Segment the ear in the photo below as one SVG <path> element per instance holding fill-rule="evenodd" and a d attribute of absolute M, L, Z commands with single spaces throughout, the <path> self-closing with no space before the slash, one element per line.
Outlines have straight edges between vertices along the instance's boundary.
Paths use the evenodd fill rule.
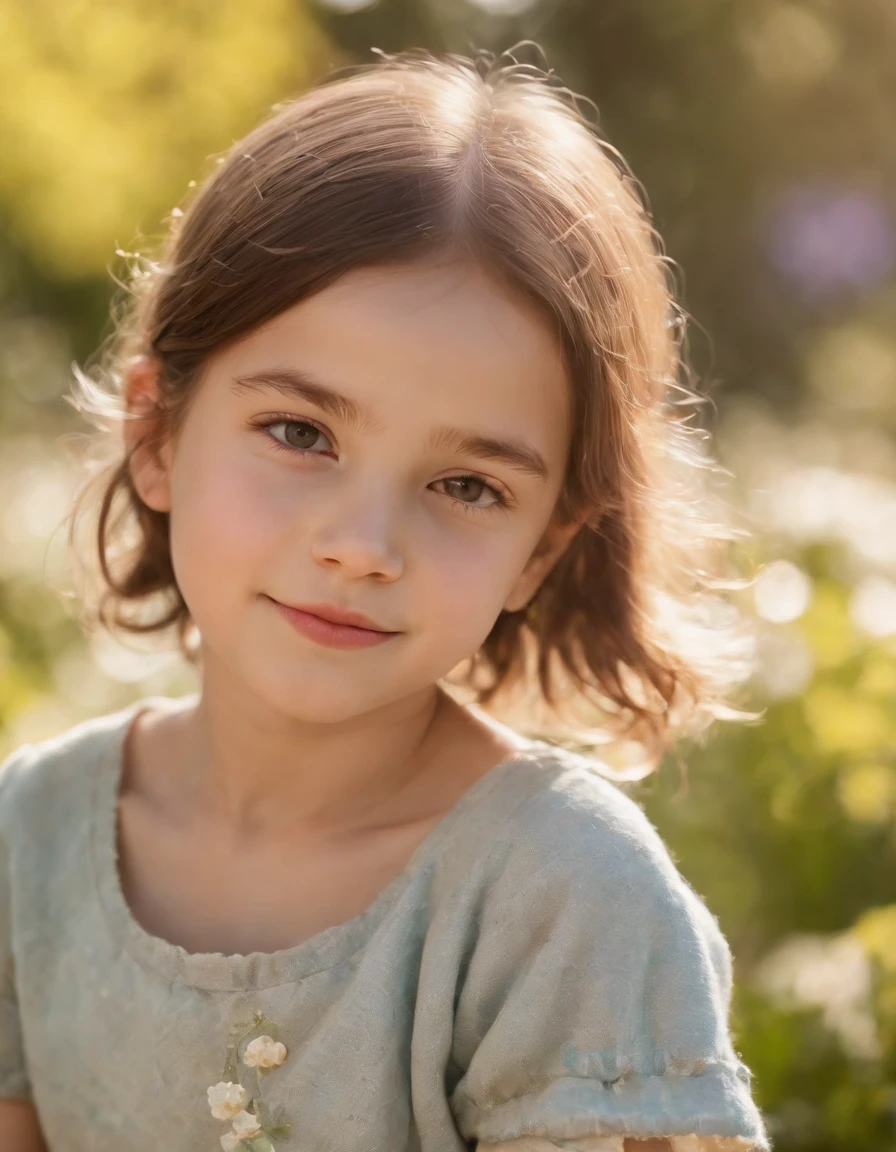
<path fill-rule="evenodd" d="M 543 535 L 539 543 L 513 587 L 504 605 L 504 611 L 513 612 L 523 609 L 535 595 L 545 579 L 589 517 L 584 515 L 560 527 L 552 522 Z"/>
<path fill-rule="evenodd" d="M 132 481 L 142 501 L 149 507 L 157 511 L 170 511 L 170 489 L 171 447 L 164 437 L 158 380 L 158 362 L 149 357 L 141 357 L 128 366 L 125 377 L 123 393 L 129 418 L 124 422 L 124 437 L 127 450 L 131 452 L 129 469 Z"/>

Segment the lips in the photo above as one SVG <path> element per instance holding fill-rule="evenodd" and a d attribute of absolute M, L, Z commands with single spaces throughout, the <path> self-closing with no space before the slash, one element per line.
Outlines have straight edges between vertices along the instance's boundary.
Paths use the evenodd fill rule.
<path fill-rule="evenodd" d="M 304 607 L 289 606 L 278 601 L 268 598 L 290 625 L 302 636 L 326 647 L 341 649 L 367 648 L 389 642 L 397 636 L 398 632 L 384 630 L 361 614 L 347 612 L 329 605 L 311 605 Z M 343 618 L 337 621 L 324 617 L 320 612 L 326 612 Z M 346 615 L 352 623 L 344 622 Z M 357 619 L 367 622 L 359 625 Z"/>
<path fill-rule="evenodd" d="M 324 603 L 310 604 L 292 604 L 277 601 L 284 607 L 307 614 L 312 615 L 335 624 L 364 629 L 370 631 L 393 634 L 394 630 L 385 628 L 363 614 Z"/>

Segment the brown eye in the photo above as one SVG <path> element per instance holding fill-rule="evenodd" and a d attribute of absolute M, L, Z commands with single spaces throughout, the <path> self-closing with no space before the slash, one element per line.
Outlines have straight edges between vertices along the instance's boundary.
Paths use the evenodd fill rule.
<path fill-rule="evenodd" d="M 502 494 L 495 487 L 479 477 L 474 476 L 447 477 L 438 482 L 449 488 L 448 494 L 465 506 L 486 510 L 495 507 L 504 506 L 506 502 Z M 486 492 L 492 497 L 484 504 L 477 502 Z M 456 486 L 454 491 L 449 490 L 452 485 Z"/>
<path fill-rule="evenodd" d="M 283 426 L 286 430 L 283 437 L 291 447 L 302 449 L 310 449 L 321 434 L 320 430 L 314 426 L 306 423 L 292 422 L 288 423 L 284 422 Z"/>
<path fill-rule="evenodd" d="M 284 420 L 273 420 L 261 426 L 275 441 L 278 446 L 287 450 L 293 450 L 297 452 L 311 452 L 318 438 L 322 438 L 329 444 L 328 437 L 315 425 L 306 421 Z M 274 432 L 273 429 L 284 429 L 282 435 Z"/>
<path fill-rule="evenodd" d="M 444 482 L 448 487 L 455 485 L 454 495 L 459 499 L 464 499 L 472 494 L 473 499 L 469 502 L 475 503 L 477 497 L 481 496 L 486 487 L 485 482 L 472 477 L 447 478 Z"/>

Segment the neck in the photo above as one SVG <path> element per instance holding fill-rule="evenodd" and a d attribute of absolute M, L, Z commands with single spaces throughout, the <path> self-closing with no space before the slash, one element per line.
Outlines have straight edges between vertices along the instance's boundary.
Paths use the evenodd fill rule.
<path fill-rule="evenodd" d="M 240 839 L 301 829 L 310 834 L 335 835 L 387 823 L 411 803 L 414 787 L 456 741 L 466 713 L 438 685 L 400 702 L 339 725 L 323 725 L 273 712 L 239 686 L 231 691 L 206 669 L 198 701 L 176 717 L 164 759 L 168 761 L 170 786 L 177 789 L 177 808 L 189 818 L 210 821 L 220 830 Z"/>

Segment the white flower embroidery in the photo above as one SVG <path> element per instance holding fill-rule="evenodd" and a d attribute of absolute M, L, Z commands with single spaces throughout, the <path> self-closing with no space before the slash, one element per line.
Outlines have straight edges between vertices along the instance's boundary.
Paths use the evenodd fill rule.
<path fill-rule="evenodd" d="M 253 1138 L 261 1133 L 261 1128 L 257 1116 L 246 1111 L 242 1111 L 232 1118 L 232 1128 L 233 1134 L 240 1140 Z"/>
<path fill-rule="evenodd" d="M 231 1027 L 224 1067 L 219 1083 L 207 1089 L 208 1101 L 214 1118 L 231 1121 L 232 1129 L 220 1137 L 222 1152 L 237 1152 L 250 1146 L 258 1152 L 275 1152 L 270 1139 L 279 1140 L 288 1135 L 292 1125 L 283 1121 L 278 1108 L 273 1116 L 268 1114 L 262 1099 L 262 1081 L 267 1071 L 281 1065 L 287 1057 L 287 1047 L 275 1038 L 279 1032 L 278 1026 L 257 1009 L 251 1022 L 238 1022 Z M 253 1084 L 246 1088 L 237 1069 L 239 1063 L 254 1071 Z M 238 1055 L 240 1047 L 253 1033 L 265 1028 L 265 1032 L 246 1044 L 242 1060 Z M 247 1110 L 251 1105 L 253 1112 Z"/>
<path fill-rule="evenodd" d="M 247 1066 L 265 1069 L 276 1067 L 283 1063 L 287 1054 L 286 1046 L 281 1042 L 275 1041 L 269 1035 L 263 1035 L 254 1039 L 246 1046 L 241 1060 Z"/>
<path fill-rule="evenodd" d="M 211 1110 L 212 1116 L 221 1120 L 228 1120 L 240 1113 L 250 1101 L 250 1096 L 244 1087 L 240 1084 L 227 1081 L 222 1081 L 207 1089 L 208 1102 Z"/>

